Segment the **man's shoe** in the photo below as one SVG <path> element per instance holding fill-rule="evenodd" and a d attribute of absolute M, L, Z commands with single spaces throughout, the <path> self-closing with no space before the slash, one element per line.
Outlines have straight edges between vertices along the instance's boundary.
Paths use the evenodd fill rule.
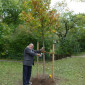
<path fill-rule="evenodd" d="M 32 81 L 31 83 L 30 81 L 28 85 L 32 85 Z"/>

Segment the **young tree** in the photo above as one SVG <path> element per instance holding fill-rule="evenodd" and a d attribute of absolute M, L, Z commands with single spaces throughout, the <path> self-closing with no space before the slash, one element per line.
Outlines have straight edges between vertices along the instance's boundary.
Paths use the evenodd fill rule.
<path fill-rule="evenodd" d="M 58 20 L 58 16 L 60 15 L 58 15 L 56 10 L 55 9 L 51 10 L 50 7 L 50 0 L 32 0 L 28 1 L 24 0 L 24 4 L 25 10 L 23 11 L 22 12 L 20 16 L 21 16 L 21 19 L 25 21 L 30 28 L 30 30 L 37 32 L 35 33 L 38 37 L 42 37 L 43 45 L 44 48 L 45 46 L 45 45 L 44 41 L 46 36 L 48 36 L 49 33 L 51 33 L 55 32 L 55 29 L 58 24 L 57 25 Z M 45 55 L 43 52 L 43 74 L 45 74 Z"/>

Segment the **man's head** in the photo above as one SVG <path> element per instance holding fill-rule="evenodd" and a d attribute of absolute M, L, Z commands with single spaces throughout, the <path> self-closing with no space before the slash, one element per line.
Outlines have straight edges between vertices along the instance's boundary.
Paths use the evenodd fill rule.
<path fill-rule="evenodd" d="M 27 46 L 32 50 L 33 48 L 35 46 L 31 43 Z"/>

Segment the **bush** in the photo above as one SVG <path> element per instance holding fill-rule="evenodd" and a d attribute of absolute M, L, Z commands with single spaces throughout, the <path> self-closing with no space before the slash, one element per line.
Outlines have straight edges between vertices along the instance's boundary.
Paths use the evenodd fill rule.
<path fill-rule="evenodd" d="M 74 53 L 78 53 L 80 51 L 80 47 L 78 41 L 74 39 L 69 38 L 65 38 L 67 39 L 61 40 L 56 44 L 56 54 L 62 55 L 60 54 L 65 55 L 70 55 Z"/>

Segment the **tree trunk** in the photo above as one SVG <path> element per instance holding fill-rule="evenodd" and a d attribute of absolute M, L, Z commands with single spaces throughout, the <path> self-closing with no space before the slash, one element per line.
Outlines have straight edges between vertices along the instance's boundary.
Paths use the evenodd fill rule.
<path fill-rule="evenodd" d="M 43 76 L 45 76 L 45 53 L 43 53 Z M 43 46 L 45 51 L 44 39 L 44 34 L 42 37 L 43 41 Z"/>
<path fill-rule="evenodd" d="M 43 24 L 43 20 L 41 21 L 42 27 L 42 36 L 43 46 L 44 50 L 45 50 L 44 37 L 44 29 Z M 45 76 L 45 53 L 43 53 L 43 76 Z"/>

